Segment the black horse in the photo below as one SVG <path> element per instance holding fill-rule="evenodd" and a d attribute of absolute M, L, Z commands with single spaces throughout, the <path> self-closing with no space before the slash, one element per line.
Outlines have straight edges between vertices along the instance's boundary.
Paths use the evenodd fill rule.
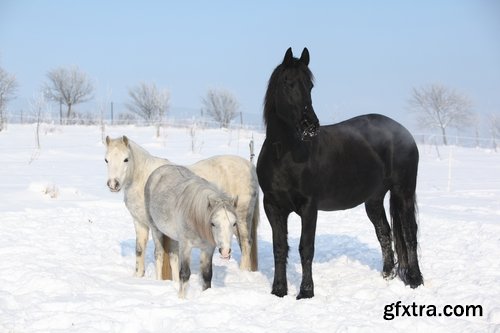
<path fill-rule="evenodd" d="M 383 258 L 383 278 L 392 278 L 397 274 L 405 284 L 415 288 L 424 283 L 418 264 L 417 246 L 416 197 L 415 193 L 419 153 L 413 137 L 402 125 L 387 117 L 376 114 L 363 115 L 334 125 L 320 126 L 312 105 L 311 94 L 314 79 L 309 67 L 309 52 L 305 47 L 299 60 L 294 57 L 289 47 L 282 63 L 272 72 L 264 102 L 264 118 L 266 125 L 266 138 L 259 156 L 257 167 L 258 179 L 264 194 L 264 208 L 272 229 L 275 272 L 272 293 L 280 297 L 287 294 L 286 266 L 289 247 L 287 237 L 287 219 L 292 210 L 301 217 L 302 228 L 299 249 L 302 267 L 302 281 L 297 299 L 314 297 L 314 288 L 312 274 L 315 235 L 318 209 L 328 211 L 350 209 L 364 202 L 367 215 L 375 227 L 376 234 L 381 246 Z M 383 199 L 390 190 L 390 214 L 392 218 L 392 232 L 385 213 Z M 397 265 L 395 264 L 392 239 L 397 256 Z"/>

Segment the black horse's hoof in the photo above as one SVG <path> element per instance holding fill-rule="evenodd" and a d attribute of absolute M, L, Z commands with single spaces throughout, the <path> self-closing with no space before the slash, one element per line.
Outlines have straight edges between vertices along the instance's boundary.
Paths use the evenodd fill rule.
<path fill-rule="evenodd" d="M 271 293 L 272 294 L 278 297 L 283 297 L 287 295 L 287 291 L 286 289 L 284 290 L 279 290 L 273 289 Z"/>
<path fill-rule="evenodd" d="M 400 278 L 404 283 L 404 284 L 409 286 L 413 289 L 417 288 L 418 286 L 423 285 L 423 278 L 421 272 L 417 269 L 404 269 L 400 268 L 398 271 L 398 274 Z"/>
<path fill-rule="evenodd" d="M 382 277 L 386 280 L 391 280 L 395 278 L 397 274 L 396 270 L 394 269 L 389 270 L 391 271 L 383 271 L 382 273 Z"/>
<path fill-rule="evenodd" d="M 279 283 L 274 283 L 273 286 L 271 294 L 275 295 L 279 297 L 283 297 L 287 295 L 287 286 L 285 282 L 285 284 Z"/>
<path fill-rule="evenodd" d="M 297 300 L 301 299 L 310 298 L 314 297 L 314 291 L 312 290 L 301 290 L 297 296 L 296 298 Z"/>

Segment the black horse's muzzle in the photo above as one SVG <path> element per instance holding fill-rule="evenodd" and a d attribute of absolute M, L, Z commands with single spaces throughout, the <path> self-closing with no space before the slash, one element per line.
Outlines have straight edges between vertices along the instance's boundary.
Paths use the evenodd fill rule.
<path fill-rule="evenodd" d="M 302 118 L 299 125 L 299 134 L 302 141 L 315 137 L 319 132 L 319 121 L 312 108 L 312 107 L 305 106 L 303 111 Z"/>

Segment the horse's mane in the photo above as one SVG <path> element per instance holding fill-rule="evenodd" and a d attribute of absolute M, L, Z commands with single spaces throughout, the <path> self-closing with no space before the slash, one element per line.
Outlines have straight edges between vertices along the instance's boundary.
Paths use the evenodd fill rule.
<path fill-rule="evenodd" d="M 285 70 L 286 69 L 291 67 L 301 69 L 301 73 L 304 73 L 308 79 L 312 82 L 314 82 L 314 76 L 308 67 L 301 63 L 298 58 L 293 58 L 293 64 L 286 65 L 283 63 L 277 66 L 271 75 L 266 92 L 264 100 L 264 111 L 263 116 L 265 125 L 267 126 L 270 115 L 275 112 L 275 102 L 274 98 L 278 87 L 279 80 Z"/>
<path fill-rule="evenodd" d="M 211 215 L 221 206 L 225 204 L 229 204 L 230 200 L 228 196 L 222 192 L 214 185 L 199 177 L 195 177 L 187 181 L 187 183 L 180 194 L 176 209 L 185 217 L 185 222 L 189 224 L 192 229 L 203 239 L 207 240 L 215 246 L 215 241 L 212 232 L 212 228 L 210 223 Z M 217 205 L 209 208 L 210 204 L 210 198 L 215 198 L 218 203 Z"/>
<path fill-rule="evenodd" d="M 147 160 L 151 158 L 155 159 L 160 157 L 155 156 L 150 153 L 144 148 L 132 140 L 128 139 L 129 147 L 129 148 L 134 156 L 134 158 L 137 158 L 137 156 L 141 156 L 144 160 Z"/>

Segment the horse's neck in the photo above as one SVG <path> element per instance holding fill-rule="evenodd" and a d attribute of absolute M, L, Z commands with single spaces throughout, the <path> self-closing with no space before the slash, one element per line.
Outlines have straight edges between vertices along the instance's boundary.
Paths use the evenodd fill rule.
<path fill-rule="evenodd" d="M 292 157 L 295 162 L 304 162 L 310 159 L 317 151 L 313 142 L 317 139 L 303 141 L 298 138 L 296 133 L 296 129 L 292 128 L 277 116 L 275 112 L 268 117 L 268 121 L 266 129 L 266 139 L 272 148 L 271 150 L 278 159 L 282 158 L 286 152 L 291 153 Z"/>
<path fill-rule="evenodd" d="M 287 124 L 276 115 L 276 110 L 273 110 L 273 112 L 269 113 L 269 116 L 267 120 L 266 133 L 266 137 L 270 142 L 275 143 L 287 144 L 294 145 L 298 142 L 294 132 L 296 130 L 291 128 Z"/>
<path fill-rule="evenodd" d="M 129 180 L 129 188 L 139 188 L 140 191 L 142 191 L 148 178 L 153 171 L 160 166 L 165 164 L 170 163 L 167 159 L 160 158 L 153 155 L 148 152 L 140 146 L 134 142 L 130 142 L 130 148 L 132 155 L 133 162 L 132 167 L 128 170 L 129 174 L 128 176 Z"/>

